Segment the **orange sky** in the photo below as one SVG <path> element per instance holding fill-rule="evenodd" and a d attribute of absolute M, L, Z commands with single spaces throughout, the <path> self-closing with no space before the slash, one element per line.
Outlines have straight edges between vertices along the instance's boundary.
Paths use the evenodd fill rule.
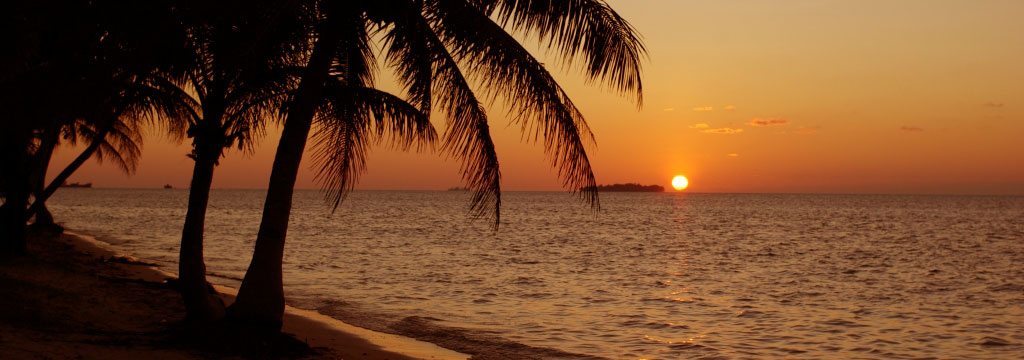
<path fill-rule="evenodd" d="M 599 183 L 634 182 L 667 186 L 675 173 L 688 175 L 694 192 L 766 192 L 1024 194 L 1024 105 L 1020 101 L 1024 92 L 1023 1 L 945 1 L 941 0 L 901 1 L 755 1 L 609 0 L 610 4 L 639 29 L 650 52 L 644 75 L 645 105 L 640 111 L 629 100 L 596 88 L 588 88 L 576 72 L 559 72 L 558 78 L 588 119 L 599 145 L 590 155 Z M 369 155 L 369 171 L 361 179 L 359 189 L 441 189 L 459 185 L 458 164 L 435 153 L 405 154 L 378 147 Z M 129 178 L 109 164 L 88 163 L 70 181 L 92 182 L 98 187 L 158 187 L 166 183 L 187 188 L 193 162 L 184 156 L 189 149 L 150 133 L 137 174 Z M 505 127 L 504 108 L 492 106 L 491 119 L 506 190 L 558 190 L 561 185 L 538 145 L 521 142 L 517 126 Z M 251 158 L 232 151 L 217 169 L 215 188 L 265 188 L 278 135 L 273 130 Z M 50 170 L 52 176 L 74 156 L 74 149 L 64 148 L 58 151 Z M 307 161 L 299 177 L 299 188 L 317 188 Z M 443 119 L 436 117 L 435 123 L 442 132 Z"/>

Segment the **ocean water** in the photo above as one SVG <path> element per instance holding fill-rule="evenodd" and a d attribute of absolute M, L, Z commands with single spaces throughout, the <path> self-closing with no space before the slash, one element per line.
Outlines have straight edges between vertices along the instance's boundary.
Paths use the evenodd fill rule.
<path fill-rule="evenodd" d="M 297 191 L 286 248 L 285 289 L 290 302 L 301 307 L 343 308 L 348 313 L 368 312 L 397 319 L 408 316 L 436 319 L 437 323 L 526 344 L 615 359 L 745 358 L 974 359 L 1024 359 L 1024 197 L 603 193 L 598 214 L 563 192 L 504 192 L 503 222 L 498 233 L 467 216 L 469 193 L 440 191 L 356 191 L 333 215 L 316 191 Z M 58 222 L 174 271 L 188 190 L 61 189 L 49 204 Z M 205 250 L 212 282 L 236 287 L 249 262 L 265 191 L 215 190 L 211 195 Z"/>

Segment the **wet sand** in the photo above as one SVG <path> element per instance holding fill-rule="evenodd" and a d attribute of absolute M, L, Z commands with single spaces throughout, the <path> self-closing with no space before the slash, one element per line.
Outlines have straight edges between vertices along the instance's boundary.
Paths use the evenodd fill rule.
<path fill-rule="evenodd" d="M 109 250 L 103 244 L 88 237 L 68 232 L 58 237 L 34 234 L 29 243 L 29 255 L 17 258 L 0 260 L 0 288 L 5 289 L 0 299 L 0 359 L 107 359 L 111 358 L 180 359 L 234 358 L 239 355 L 194 343 L 185 333 L 183 310 L 179 294 L 166 282 L 172 276 L 141 260 Z M 283 330 L 295 345 L 285 346 L 276 354 L 258 354 L 272 357 L 330 359 L 465 359 L 470 356 L 406 337 L 372 331 L 346 324 L 318 313 L 289 307 L 284 318 Z M 233 298 L 231 289 L 220 288 L 229 304 Z"/>

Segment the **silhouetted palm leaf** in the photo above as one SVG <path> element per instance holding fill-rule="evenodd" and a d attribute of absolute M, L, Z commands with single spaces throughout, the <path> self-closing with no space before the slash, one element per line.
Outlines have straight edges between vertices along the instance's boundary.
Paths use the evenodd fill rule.
<path fill-rule="evenodd" d="M 514 31 L 537 36 L 545 40 L 549 46 L 557 49 L 568 65 L 578 56 L 584 56 L 584 69 L 589 79 L 597 79 L 625 94 L 635 94 L 639 105 L 642 101 L 641 67 L 639 61 L 646 51 L 635 29 L 624 19 L 616 13 L 603 0 L 479 0 L 489 17 L 495 9 L 498 22 L 509 27 Z"/>
<path fill-rule="evenodd" d="M 365 157 L 370 145 L 386 142 L 405 150 L 415 145 L 429 144 L 436 140 L 436 134 L 427 117 L 415 107 L 395 96 L 376 89 L 348 85 L 335 79 L 324 88 L 324 102 L 317 113 L 316 124 L 318 128 L 313 135 L 314 161 L 318 170 L 316 178 L 321 184 L 329 201 L 335 209 L 355 185 L 359 175 L 365 171 Z"/>
<path fill-rule="evenodd" d="M 447 0 L 437 0 L 434 7 L 427 7 L 428 15 L 437 34 L 452 51 L 453 55 L 480 81 L 491 96 L 503 96 L 507 104 L 517 111 L 514 121 L 520 124 L 526 136 L 536 139 L 542 138 L 547 153 L 563 181 L 563 185 L 573 191 L 579 191 L 585 200 L 596 208 L 600 206 L 596 191 L 591 190 L 596 184 L 584 144 L 584 139 L 592 143 L 593 138 L 580 112 L 542 64 L 538 61 L 511 36 L 482 12 L 463 1 Z"/>
<path fill-rule="evenodd" d="M 476 216 L 490 216 L 496 229 L 500 222 L 500 169 L 493 141 L 490 136 L 486 111 L 474 93 L 457 63 L 422 15 L 418 12 L 414 14 L 407 14 L 402 23 L 396 23 L 389 35 L 392 49 L 399 44 L 410 44 L 395 52 L 411 53 L 415 49 L 418 55 L 405 55 L 412 59 L 424 59 L 433 67 L 425 67 L 419 62 L 404 71 L 417 74 L 406 78 L 417 79 L 431 79 L 435 98 L 440 104 L 446 115 L 446 128 L 442 150 L 460 160 L 460 169 L 463 179 L 474 193 L 471 202 L 471 212 Z M 410 91 L 417 86 L 409 85 Z M 431 71 L 425 75 L 418 72 Z"/>

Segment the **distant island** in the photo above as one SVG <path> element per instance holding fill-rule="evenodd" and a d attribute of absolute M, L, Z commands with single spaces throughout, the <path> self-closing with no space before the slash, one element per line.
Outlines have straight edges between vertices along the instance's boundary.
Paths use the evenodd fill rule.
<path fill-rule="evenodd" d="M 596 186 L 596 190 L 600 192 L 664 192 L 664 187 L 657 185 L 642 185 L 635 183 L 628 183 L 624 184 L 600 185 Z M 588 190 L 594 189 L 594 187 L 587 187 L 583 189 Z"/>
<path fill-rule="evenodd" d="M 471 190 L 467 187 L 463 187 L 457 186 L 455 187 L 450 188 L 446 191 L 469 191 Z"/>
<path fill-rule="evenodd" d="M 92 183 L 76 183 L 78 182 L 72 183 L 67 183 L 66 181 L 60 185 L 60 187 L 71 188 L 90 188 L 92 187 Z"/>

